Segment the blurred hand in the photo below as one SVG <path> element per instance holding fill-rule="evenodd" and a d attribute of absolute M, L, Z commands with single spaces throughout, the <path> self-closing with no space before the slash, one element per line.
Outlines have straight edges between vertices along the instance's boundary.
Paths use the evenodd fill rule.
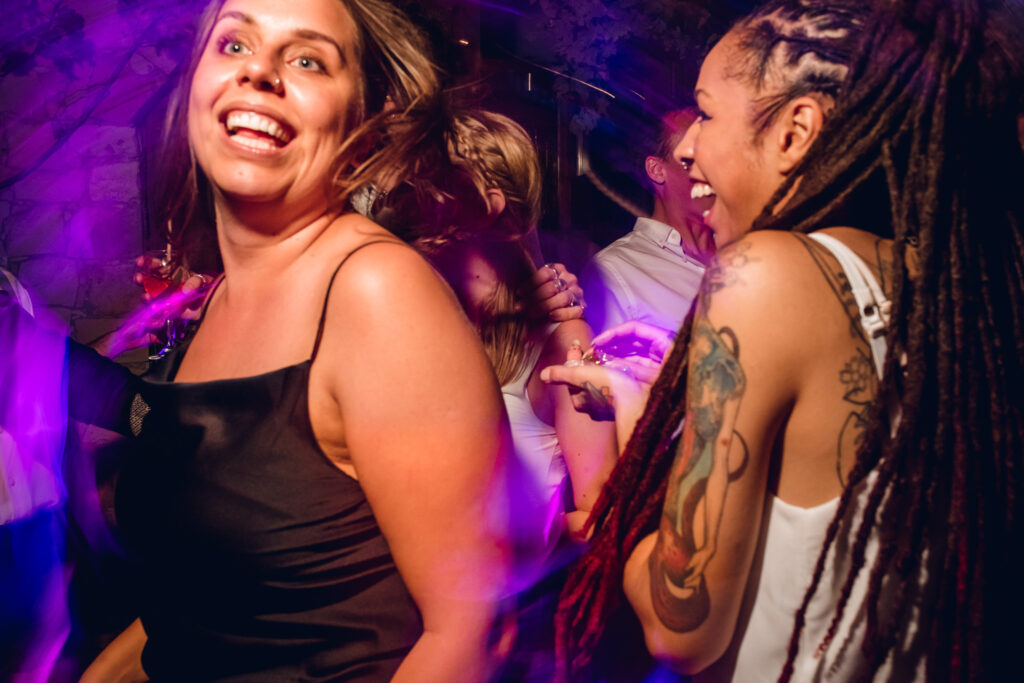
<path fill-rule="evenodd" d="M 549 263 L 538 269 L 534 274 L 530 283 L 532 304 L 530 310 L 533 317 L 546 317 L 556 322 L 582 318 L 585 306 L 584 294 L 576 276 L 559 263 Z"/>
<path fill-rule="evenodd" d="M 643 323 L 628 323 L 612 329 L 594 340 L 603 340 L 604 347 L 595 347 L 584 353 L 577 343 L 570 347 L 565 365 L 545 367 L 541 372 L 541 379 L 546 382 L 566 385 L 575 409 L 599 421 L 615 420 L 618 448 L 621 453 L 646 405 L 651 386 L 659 374 L 663 360 L 672 344 L 670 332 Z M 624 357 L 612 356 L 606 349 L 632 354 Z"/>
<path fill-rule="evenodd" d="M 199 317 L 203 300 L 213 280 L 211 276 L 190 272 L 181 267 L 171 277 L 171 283 L 165 291 L 154 297 L 144 290 L 142 296 L 144 305 L 125 320 L 119 328 L 101 337 L 90 344 L 100 354 L 112 358 L 141 347 L 160 342 L 158 334 L 162 332 L 168 319 L 195 320 Z M 141 286 L 145 272 L 156 272 L 161 266 L 161 259 L 145 256 L 137 257 L 134 281 Z"/>
<path fill-rule="evenodd" d="M 194 320 L 198 319 L 207 288 L 215 279 L 211 276 L 190 271 L 180 266 L 174 273 L 171 286 L 175 291 L 176 296 L 159 295 L 154 297 L 144 290 L 141 299 L 147 303 L 160 299 L 166 299 L 166 304 L 159 307 L 160 314 L 166 318 L 175 317 L 184 320 Z M 160 259 L 143 255 L 136 258 L 136 272 L 134 276 L 135 283 L 141 286 L 143 282 L 143 273 L 160 269 Z M 160 322 L 155 327 L 160 328 Z M 154 316 L 158 313 L 154 309 Z"/>
<path fill-rule="evenodd" d="M 594 353 L 609 357 L 616 362 L 627 362 L 635 378 L 650 385 L 657 377 L 665 360 L 671 352 L 674 342 L 674 333 L 659 327 L 637 321 L 628 321 L 596 336 L 593 341 Z"/>

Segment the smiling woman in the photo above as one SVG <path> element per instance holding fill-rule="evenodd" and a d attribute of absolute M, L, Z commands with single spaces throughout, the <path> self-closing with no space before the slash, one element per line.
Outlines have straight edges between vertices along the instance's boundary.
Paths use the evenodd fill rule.
<path fill-rule="evenodd" d="M 696 87 L 703 116 L 695 128 L 692 178 L 710 188 L 715 200 L 706 216 L 719 246 L 695 307 L 676 339 L 647 406 L 592 515 L 595 530 L 591 547 L 570 577 L 559 611 L 566 676 L 585 680 L 595 653 L 604 655 L 603 629 L 622 590 L 638 620 L 651 654 L 697 681 L 999 680 L 1016 675 L 1019 664 L 1012 630 L 1024 604 L 1020 481 L 1024 436 L 1021 302 L 1024 298 L 1024 207 L 1020 198 L 1024 161 L 1017 138 L 1024 24 L 1020 3 L 962 0 L 768 0 L 729 31 L 704 59 Z"/>
<path fill-rule="evenodd" d="M 104 652 L 82 679 L 243 680 L 473 680 L 486 678 L 494 663 L 497 606 L 508 590 L 510 534 L 507 517 L 508 427 L 488 360 L 453 296 L 426 262 L 395 236 L 351 211 L 346 199 L 362 186 L 387 187 L 390 177 L 416 162 L 417 128 L 437 95 L 437 81 L 419 34 L 399 12 L 377 0 L 229 0 L 213 4 L 205 16 L 192 66 L 171 109 L 169 131 L 186 134 L 189 159 L 171 190 L 178 224 L 215 224 L 225 274 L 206 302 L 197 333 L 137 389 L 138 454 L 120 474 L 116 497 L 117 521 L 147 588 L 141 618 Z M 515 511 L 521 529 L 531 510 Z"/>

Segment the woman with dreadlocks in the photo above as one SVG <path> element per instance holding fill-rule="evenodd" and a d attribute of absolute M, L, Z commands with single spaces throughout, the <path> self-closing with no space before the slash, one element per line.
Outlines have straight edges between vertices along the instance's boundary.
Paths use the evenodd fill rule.
<path fill-rule="evenodd" d="M 707 183 L 716 196 L 707 218 L 720 248 L 694 312 L 683 328 L 631 439 L 591 516 L 593 542 L 563 593 L 558 622 L 565 674 L 582 679 L 622 586 L 641 623 L 650 652 L 680 670 L 717 680 L 998 679 L 1015 665 L 1013 630 L 1023 601 L 1020 472 L 1024 462 L 1024 158 L 1015 137 L 1023 39 L 1019 4 L 994 0 L 875 0 L 874 4 L 839 0 L 772 0 L 727 33 L 704 61 L 695 94 L 704 113 L 695 138 L 696 180 Z M 685 412 L 684 432 L 674 448 L 673 437 Z"/>

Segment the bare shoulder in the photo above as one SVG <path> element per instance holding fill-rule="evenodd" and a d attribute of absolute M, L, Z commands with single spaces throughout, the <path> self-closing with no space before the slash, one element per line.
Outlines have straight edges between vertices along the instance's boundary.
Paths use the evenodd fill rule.
<path fill-rule="evenodd" d="M 449 300 L 447 289 L 436 272 L 424 258 L 410 246 L 386 232 L 378 235 L 368 235 L 341 255 L 331 288 L 330 308 L 334 308 L 339 300 L 349 301 L 349 306 L 381 306 L 396 312 L 415 313 L 415 307 L 424 301 L 437 297 Z"/>
<path fill-rule="evenodd" d="M 751 233 L 719 250 L 708 267 L 699 297 L 699 310 L 707 314 L 713 305 L 717 309 L 726 306 L 742 313 L 749 309 L 770 310 L 781 315 L 803 302 L 810 293 L 807 287 L 816 272 L 814 265 L 799 237 L 792 233 L 781 231 L 759 231 Z"/>

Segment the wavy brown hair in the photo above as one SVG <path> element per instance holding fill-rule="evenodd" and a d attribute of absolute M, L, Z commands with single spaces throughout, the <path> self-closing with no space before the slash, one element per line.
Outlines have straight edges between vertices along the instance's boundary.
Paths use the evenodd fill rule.
<path fill-rule="evenodd" d="M 351 196 L 365 186 L 388 187 L 396 176 L 419 173 L 433 143 L 431 128 L 440 120 L 434 113 L 441 105 L 439 80 L 425 35 L 399 10 L 385 0 L 336 0 L 344 5 L 357 27 L 353 50 L 360 67 L 352 131 L 336 153 L 332 181 L 334 210 L 343 210 Z M 209 184 L 192 154 L 187 135 L 187 107 L 192 78 L 225 0 L 213 0 L 199 17 L 193 50 L 170 99 L 163 133 L 164 145 L 157 174 L 160 179 L 157 203 L 166 218 L 170 238 L 187 263 L 204 260 L 202 252 L 216 248 L 213 234 L 214 219 Z"/>

